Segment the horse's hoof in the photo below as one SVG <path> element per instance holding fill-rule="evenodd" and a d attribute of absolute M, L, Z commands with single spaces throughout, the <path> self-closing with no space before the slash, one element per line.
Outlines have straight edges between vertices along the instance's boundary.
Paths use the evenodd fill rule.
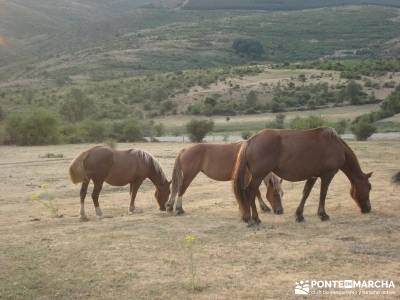
<path fill-rule="evenodd" d="M 257 217 L 258 218 L 253 218 L 254 223 L 257 225 L 261 224 L 261 220 Z"/>
<path fill-rule="evenodd" d="M 82 222 L 86 222 L 90 220 L 85 216 L 81 216 L 79 220 Z"/>
<path fill-rule="evenodd" d="M 248 221 L 250 222 L 247 222 L 247 227 L 254 227 L 258 226 L 261 222 L 260 219 L 253 219 L 253 218 Z"/>
<path fill-rule="evenodd" d="M 176 215 L 181 215 L 185 213 L 186 212 L 182 209 L 184 208 L 176 208 Z"/>
<path fill-rule="evenodd" d="M 143 210 L 138 208 L 133 208 L 135 209 L 130 209 L 129 212 L 130 215 L 141 213 L 143 213 Z"/>
<path fill-rule="evenodd" d="M 173 211 L 173 206 L 171 206 L 167 205 L 166 207 L 166 211 L 170 213 L 174 212 Z"/>
<path fill-rule="evenodd" d="M 296 220 L 298 223 L 306 221 L 305 220 L 303 215 L 297 215 L 296 218 Z"/>
<path fill-rule="evenodd" d="M 321 221 L 329 221 L 330 219 L 329 215 L 328 215 L 325 213 L 320 213 L 319 216 Z"/>
<path fill-rule="evenodd" d="M 268 206 L 264 205 L 261 205 L 260 207 L 263 212 L 271 212 L 271 210 Z"/>
<path fill-rule="evenodd" d="M 249 217 L 251 216 L 243 216 L 242 219 L 243 222 L 248 223 L 249 223 L 251 218 Z"/>

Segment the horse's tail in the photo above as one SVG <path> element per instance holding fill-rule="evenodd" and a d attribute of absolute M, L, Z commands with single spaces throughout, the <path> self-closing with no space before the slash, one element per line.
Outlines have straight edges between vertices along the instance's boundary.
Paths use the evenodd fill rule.
<path fill-rule="evenodd" d="M 243 213 L 245 204 L 248 200 L 248 196 L 246 190 L 251 179 L 251 175 L 248 169 L 247 164 L 246 152 L 248 145 L 248 141 L 244 141 L 241 146 L 237 157 L 235 166 L 234 170 L 233 181 L 233 185 L 234 193 L 240 209 Z"/>
<path fill-rule="evenodd" d="M 400 171 L 398 172 L 397 173 L 393 175 L 392 180 L 393 184 L 397 184 L 400 185 Z"/>
<path fill-rule="evenodd" d="M 81 182 L 88 181 L 89 179 L 86 173 L 84 166 L 84 161 L 87 157 L 89 153 L 88 151 L 84 151 L 75 158 L 71 163 L 69 169 L 69 173 L 72 183 L 76 184 Z"/>
<path fill-rule="evenodd" d="M 183 149 L 178 155 L 176 158 L 174 165 L 172 179 L 171 198 L 171 199 L 175 199 L 175 198 L 181 187 L 183 182 L 183 174 L 180 161 L 180 157 L 183 151 Z"/>

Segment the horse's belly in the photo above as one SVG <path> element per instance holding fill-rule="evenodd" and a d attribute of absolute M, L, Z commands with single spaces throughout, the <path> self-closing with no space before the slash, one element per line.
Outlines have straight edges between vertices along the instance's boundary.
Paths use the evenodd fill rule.
<path fill-rule="evenodd" d="M 113 168 L 108 175 L 105 181 L 109 184 L 115 186 L 124 186 L 132 182 L 132 176 L 128 176 L 129 173 L 124 171 L 123 169 L 117 169 Z"/>
<path fill-rule="evenodd" d="M 105 180 L 109 185 L 116 186 L 124 186 L 130 183 L 129 182 L 129 181 L 118 179 L 112 178 L 108 178 Z"/>
<path fill-rule="evenodd" d="M 273 172 L 280 177 L 285 180 L 294 182 L 297 181 L 303 181 L 313 177 L 318 177 L 320 176 L 320 172 L 316 172 L 315 170 L 312 171 L 304 168 L 302 169 L 297 169 L 296 172 L 293 172 L 293 169 L 289 168 L 279 168 L 273 171 Z"/>

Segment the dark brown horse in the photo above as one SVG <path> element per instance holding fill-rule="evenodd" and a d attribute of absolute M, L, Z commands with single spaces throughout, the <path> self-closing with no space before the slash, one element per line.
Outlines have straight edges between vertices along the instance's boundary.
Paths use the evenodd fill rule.
<path fill-rule="evenodd" d="M 176 159 L 173 172 L 171 196 L 166 206 L 168 211 L 173 211 L 174 204 L 177 194 L 178 198 L 176 205 L 176 213 L 179 214 L 185 213 L 182 207 L 182 199 L 183 195 L 190 184 L 200 171 L 210 178 L 219 181 L 232 181 L 235 164 L 242 142 L 223 144 L 198 144 L 181 150 Z M 267 192 L 266 196 L 272 206 L 275 214 L 282 214 L 283 210 L 281 202 L 281 198 L 283 194 L 281 187 L 281 179 L 271 173 L 263 179 L 267 187 Z M 270 211 L 270 208 L 266 205 L 262 199 L 259 189 L 257 189 L 257 197 L 260 204 L 260 208 L 264 211 Z"/>
<path fill-rule="evenodd" d="M 262 130 L 242 145 L 235 169 L 234 184 L 234 190 L 242 215 L 242 219 L 246 222 L 260 222 L 255 204 L 255 194 L 262 180 L 266 174 L 273 172 L 282 178 L 289 181 L 301 181 L 306 180 L 302 198 L 296 212 L 298 222 L 304 221 L 303 213 L 304 205 L 318 177 L 321 178 L 321 187 L 318 214 L 322 221 L 330 219 L 325 210 L 325 200 L 329 185 L 339 169 L 347 176 L 351 184 L 351 196 L 356 202 L 360 208 L 362 213 L 370 213 L 371 207 L 369 196 L 371 187 L 369 179 L 373 173 L 365 174 L 361 169 L 357 158 L 351 148 L 330 128 L 318 128 L 309 130 Z"/>
<path fill-rule="evenodd" d="M 74 184 L 81 183 L 80 198 L 81 203 L 80 214 L 81 220 L 87 220 L 84 207 L 84 201 L 86 196 L 89 183 L 92 179 L 94 186 L 92 197 L 96 212 L 97 217 L 102 218 L 103 215 L 99 205 L 98 198 L 104 182 L 114 186 L 124 186 L 130 183 L 130 188 L 131 200 L 129 210 L 130 214 L 135 211 L 134 201 L 139 187 L 146 178 L 150 179 L 156 187 L 155 196 L 158 202 L 160 210 L 165 210 L 165 204 L 168 199 L 170 192 L 170 182 L 168 182 L 158 162 L 148 153 L 141 150 L 134 149 L 123 151 L 114 150 L 110 148 L 102 146 L 96 146 L 78 155 L 71 164 L 69 170 L 71 180 Z"/>

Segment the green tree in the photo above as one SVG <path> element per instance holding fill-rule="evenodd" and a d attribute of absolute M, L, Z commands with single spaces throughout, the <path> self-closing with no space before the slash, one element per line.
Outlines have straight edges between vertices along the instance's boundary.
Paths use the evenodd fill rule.
<path fill-rule="evenodd" d="M 202 142 L 207 133 L 208 133 L 213 130 L 214 126 L 214 122 L 211 120 L 191 120 L 190 122 L 186 124 L 186 128 L 188 133 L 189 133 L 189 137 L 192 142 L 196 142 L 198 143 Z"/>
<path fill-rule="evenodd" d="M 250 91 L 246 97 L 246 104 L 247 108 L 254 108 L 257 104 L 258 100 L 257 93 L 254 91 Z"/>
<path fill-rule="evenodd" d="M 365 96 L 365 95 L 362 90 L 362 86 L 354 81 L 355 80 L 351 80 L 347 85 L 345 89 L 345 96 L 346 100 L 350 102 L 352 105 L 356 105 L 361 104 L 363 96 Z"/>
<path fill-rule="evenodd" d="M 72 122 L 76 122 L 80 121 L 84 119 L 93 113 L 95 109 L 95 105 L 93 100 L 85 96 L 85 94 L 79 89 L 73 88 L 69 93 L 66 98 L 62 103 L 60 109 L 60 113 L 65 120 Z"/>
<path fill-rule="evenodd" d="M 376 132 L 377 129 L 375 125 L 364 120 L 361 120 L 357 122 L 351 127 L 351 130 L 355 136 L 357 140 L 362 141 L 364 141 L 368 139 L 372 134 Z"/>
<path fill-rule="evenodd" d="M 0 121 L 3 121 L 5 117 L 5 113 L 2 107 L 0 105 Z"/>
<path fill-rule="evenodd" d="M 255 60 L 260 59 L 264 56 L 265 52 L 263 45 L 258 41 L 253 39 L 245 38 L 239 38 L 234 40 L 232 47 L 236 53 L 236 54 Z"/>
<path fill-rule="evenodd" d="M 143 141 L 144 137 L 142 124 L 137 121 L 133 119 L 128 119 L 130 120 L 124 121 L 122 129 L 122 141 L 126 142 L 130 142 Z"/>
<path fill-rule="evenodd" d="M 38 110 L 25 114 L 14 114 L 9 117 L 6 124 L 6 129 L 11 143 L 14 143 L 18 145 L 36 145 L 57 144 L 59 141 L 59 121 L 56 115 L 46 110 Z"/>
<path fill-rule="evenodd" d="M 104 124 L 98 121 L 89 120 L 85 120 L 81 125 L 81 132 L 83 135 L 83 140 L 86 142 L 103 142 L 106 137 L 106 128 Z"/>
<path fill-rule="evenodd" d="M 279 129 L 283 129 L 285 126 L 284 125 L 286 117 L 286 115 L 284 114 L 280 113 L 275 116 L 275 120 L 276 128 Z"/>
<path fill-rule="evenodd" d="M 157 123 L 159 124 L 154 125 L 154 128 L 153 126 L 155 133 L 155 135 L 158 137 L 165 135 L 165 126 L 161 123 Z"/>

